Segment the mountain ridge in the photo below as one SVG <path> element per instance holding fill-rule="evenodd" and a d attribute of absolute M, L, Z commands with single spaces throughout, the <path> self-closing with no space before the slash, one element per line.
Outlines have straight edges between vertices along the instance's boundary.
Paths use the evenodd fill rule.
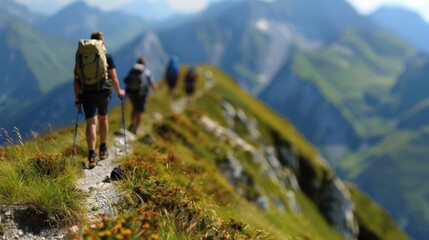
<path fill-rule="evenodd" d="M 76 42 L 80 39 L 85 38 L 89 38 L 91 33 L 99 30 L 105 34 L 106 42 L 106 46 L 111 52 L 134 38 L 139 33 L 149 26 L 149 23 L 138 17 L 128 15 L 118 11 L 112 11 L 106 12 L 94 7 L 90 6 L 83 1 L 77 1 L 69 4 L 56 13 L 46 18 L 35 23 L 35 26 L 39 29 L 44 32 Z M 122 27 L 127 25 L 127 28 Z"/>
<path fill-rule="evenodd" d="M 167 86 L 162 82 L 157 92 L 149 97 L 143 128 L 134 143 L 134 151 L 119 162 L 129 180 L 118 184 L 127 197 L 123 199 L 124 208 L 117 206 L 117 216 L 105 216 L 103 222 L 107 225 L 121 222 L 122 216 L 135 213 L 133 206 L 150 208 L 152 213 L 160 212 L 164 218 L 151 218 L 151 224 L 145 227 L 145 231 L 162 236 L 178 236 L 189 237 L 213 235 L 220 233 L 245 238 L 282 238 L 310 236 L 315 239 L 358 239 L 360 232 L 373 239 L 393 236 L 397 239 L 408 239 L 389 218 L 385 212 L 354 187 L 341 181 L 316 150 L 291 124 L 239 87 L 232 78 L 216 68 L 206 65 L 198 67 L 197 98 L 193 105 L 185 105 L 181 112 L 174 112 L 171 106 L 186 99 L 184 93 L 180 92 L 175 101 L 167 98 Z M 69 153 L 74 128 L 70 127 L 41 137 L 29 143 L 36 146 L 24 145 L 9 146 L 10 151 L 0 154 L 0 162 L 6 161 L 16 148 L 39 149 L 39 159 L 43 160 L 43 150 L 50 146 L 52 153 L 46 156 L 50 159 L 59 152 Z M 85 161 L 84 124 L 78 128 L 76 163 L 66 169 L 76 168 L 80 161 Z M 82 230 L 74 233 L 76 238 L 104 232 L 102 227 L 84 228 L 92 224 L 82 216 L 78 225 Z M 116 107 L 109 114 L 112 129 L 122 129 L 122 107 Z M 193 229 L 193 222 L 205 218 L 196 232 L 186 230 Z M 129 234 L 141 234 L 140 230 L 127 226 Z M 228 225 L 230 220 L 243 228 L 223 228 Z M 95 206 L 88 206 L 87 211 L 105 211 Z M 126 117 L 132 110 L 128 101 L 125 105 Z M 176 226 L 174 233 L 159 225 Z M 355 212 L 355 205 L 366 210 Z M 174 186 L 175 194 L 169 191 L 169 186 Z M 365 214 L 371 214 L 371 220 L 365 219 Z M 132 216 L 133 224 L 140 224 Z M 0 176 L 6 173 L 0 167 Z M 54 181 L 59 177 L 46 177 Z M 190 213 L 186 219 L 180 216 Z M 104 182 L 105 187 L 113 183 Z M 180 205 L 184 199 L 187 205 Z M 44 212 L 44 208 L 40 206 L 39 211 Z M 181 221 L 169 221 L 176 218 Z M 119 234 L 112 230 L 112 234 Z"/>
<path fill-rule="evenodd" d="M 354 155 L 344 145 L 360 150 L 370 148 L 379 144 L 388 135 L 399 126 L 407 127 L 424 113 L 424 105 L 415 106 L 412 110 L 421 114 L 407 113 L 410 118 L 389 118 L 382 114 L 378 116 L 378 112 L 383 106 L 397 100 L 388 92 L 402 70 L 402 65 L 413 53 L 414 49 L 402 44 L 402 40 L 383 34 L 367 34 L 379 29 L 373 22 L 359 15 L 343 2 L 339 4 L 345 8 L 330 8 L 326 6 L 335 5 L 337 1 L 331 1 L 323 8 L 331 11 L 321 11 L 310 21 L 303 17 L 296 24 L 287 21 L 293 18 L 294 10 L 291 6 L 305 10 L 303 2 L 291 2 L 274 4 L 253 2 L 232 4 L 226 9 L 214 13 L 207 19 L 195 18 L 174 27 L 180 27 L 182 31 L 165 28 L 146 31 L 128 45 L 112 53 L 117 63 L 120 80 L 139 55 L 148 56 L 150 66 L 158 77 L 162 77 L 165 64 L 169 55 L 179 52 L 182 63 L 195 64 L 200 61 L 216 64 L 234 77 L 240 85 L 258 92 L 269 85 L 271 76 L 279 76 L 278 83 L 284 75 L 278 71 L 291 71 L 300 78 L 292 76 L 292 83 L 300 81 L 302 89 L 307 90 L 307 94 L 315 98 L 300 99 L 299 105 L 293 102 L 282 107 L 288 109 L 307 104 L 312 100 L 314 109 L 334 114 L 328 118 L 322 115 L 320 120 L 304 117 L 300 118 L 308 121 L 317 120 L 313 127 L 303 126 L 304 129 L 316 129 L 308 133 L 317 135 L 307 139 L 322 139 L 334 144 L 322 150 L 323 155 L 337 157 L 337 159 L 327 158 L 333 164 L 341 163 L 348 153 Z M 55 104 L 55 98 L 51 101 L 44 100 L 44 104 L 51 104 L 36 113 L 45 114 L 47 109 L 55 109 L 54 113 L 64 117 L 76 114 L 67 110 L 67 103 L 60 105 L 65 109 L 59 109 L 60 104 Z M 338 167 L 343 176 L 349 176 L 361 169 L 358 163 L 356 170 L 344 167 L 345 164 Z M 251 21 L 240 19 L 236 9 L 246 9 L 246 15 Z M 338 20 L 335 13 L 342 10 L 352 17 Z M 319 21 L 328 27 L 325 34 L 318 26 Z M 371 171 L 370 178 L 376 180 L 376 169 L 366 168 Z M 354 26 L 368 25 L 370 29 L 365 32 Z M 346 144 L 338 144 L 349 136 L 353 136 Z M 301 16 L 312 14 L 317 9 L 311 9 Z M 281 6 L 286 6 L 289 12 L 279 10 Z M 70 69 L 66 66 L 63 71 L 68 76 Z M 358 182 L 363 189 L 368 182 Z M 394 207 L 395 203 L 379 201 Z M 176 44 L 168 41 L 178 38 Z M 15 110 L 12 103 L 7 108 Z M 290 67 L 288 59 L 294 60 Z M 389 198 L 388 201 L 396 201 L 396 198 Z M 106 35 L 107 42 L 110 42 L 109 35 Z M 394 134 L 402 138 L 404 134 Z M 361 136 L 365 136 L 365 140 L 361 142 Z M 394 216 L 402 215 L 395 211 Z M 267 30 L 267 25 L 274 28 Z M 31 117 L 28 122 L 36 119 Z M 62 94 L 52 94 L 58 97 Z M 310 25 L 309 29 L 302 28 Z M 41 116 L 44 120 L 48 116 Z M 275 14 L 270 14 L 273 9 Z M 409 144 L 413 142 L 403 142 Z"/>
<path fill-rule="evenodd" d="M 405 39 L 412 44 L 417 48 L 427 53 L 429 52 L 429 48 L 426 43 L 429 41 L 429 23 L 425 21 L 422 17 L 415 12 L 411 10 L 403 8 L 390 6 L 385 6 L 380 8 L 371 14 L 370 17 L 380 24 L 382 26 L 396 34 L 401 37 Z"/>

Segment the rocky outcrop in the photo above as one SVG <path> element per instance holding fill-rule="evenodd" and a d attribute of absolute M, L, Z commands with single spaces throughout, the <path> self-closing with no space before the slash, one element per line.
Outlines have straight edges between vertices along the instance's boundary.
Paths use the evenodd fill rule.
<path fill-rule="evenodd" d="M 63 239 L 67 234 L 66 229 L 54 228 L 51 227 L 57 225 L 53 219 L 49 219 L 47 214 L 36 210 L 33 206 L 21 204 L 22 205 L 4 205 L 0 206 L 0 239 L 16 239 L 29 240 L 48 239 L 57 240 Z"/>
<path fill-rule="evenodd" d="M 323 172 L 319 177 L 318 170 L 308 159 L 297 156 L 291 151 L 288 144 L 275 137 L 276 141 L 277 151 L 280 159 L 284 166 L 290 168 L 298 177 L 299 186 L 306 195 L 315 202 L 324 217 L 340 232 L 348 239 L 356 239 L 359 234 L 359 227 L 356 219 L 354 215 L 355 208 L 350 196 L 349 192 L 342 181 L 331 172 L 329 167 L 324 159 L 320 158 L 319 160 L 321 164 L 326 166 L 328 170 Z"/>
<path fill-rule="evenodd" d="M 348 239 L 355 239 L 359 232 L 359 229 L 357 221 L 354 216 L 354 205 L 350 198 L 350 194 L 340 179 L 336 177 L 332 178 L 334 179 L 324 181 L 320 189 L 320 193 L 319 200 L 318 204 L 319 208 L 326 218 L 332 225 Z"/>
<path fill-rule="evenodd" d="M 359 228 L 354 215 L 354 206 L 349 193 L 340 179 L 335 176 L 324 159 L 318 158 L 319 164 L 323 169 L 318 169 L 312 162 L 298 154 L 286 141 L 281 139 L 278 134 L 273 133 L 274 145 L 268 145 L 259 132 L 258 121 L 251 117 L 247 116 L 243 110 L 237 109 L 227 101 L 222 101 L 221 106 L 224 111 L 224 115 L 229 128 L 225 128 L 210 118 L 203 116 L 200 121 L 207 131 L 211 132 L 220 141 L 228 142 L 233 149 L 240 149 L 250 153 L 247 159 L 259 166 L 258 173 L 261 178 L 268 179 L 272 182 L 277 184 L 288 201 L 289 206 L 285 206 L 281 201 L 267 196 L 264 191 L 252 178 L 238 158 L 231 152 L 226 153 L 223 158 L 219 160 L 219 168 L 240 195 L 257 204 L 261 209 L 268 210 L 271 205 L 283 212 L 286 207 L 294 210 L 297 213 L 301 213 L 300 205 L 295 196 L 294 191 L 302 190 L 316 205 L 326 220 L 348 239 L 357 239 Z M 237 125 L 242 125 L 248 132 L 238 135 L 234 130 Z M 253 140 L 253 144 L 247 141 L 248 137 Z"/>

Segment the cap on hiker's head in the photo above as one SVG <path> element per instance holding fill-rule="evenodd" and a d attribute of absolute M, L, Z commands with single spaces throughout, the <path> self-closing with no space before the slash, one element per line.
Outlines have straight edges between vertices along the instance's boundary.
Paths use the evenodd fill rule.
<path fill-rule="evenodd" d="M 91 39 L 93 39 L 102 40 L 104 43 L 104 34 L 101 32 L 93 32 L 91 35 Z"/>
<path fill-rule="evenodd" d="M 140 64 L 145 65 L 146 63 L 146 62 L 145 58 L 142 56 L 137 59 L 137 63 Z"/>

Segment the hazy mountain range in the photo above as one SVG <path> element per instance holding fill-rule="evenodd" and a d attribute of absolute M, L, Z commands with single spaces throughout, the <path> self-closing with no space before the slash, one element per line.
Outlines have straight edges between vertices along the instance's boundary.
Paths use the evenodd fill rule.
<path fill-rule="evenodd" d="M 379 12 L 369 17 L 361 16 L 343 0 L 317 1 L 313 0 L 289 1 L 250 1 L 226 2 L 212 6 L 204 12 L 181 23 L 170 22 L 160 28 L 134 16 L 118 13 L 123 25 L 109 28 L 104 25 L 114 13 L 105 13 L 81 3 L 72 4 L 52 16 L 26 18 L 25 9 L 9 1 L 1 0 L 0 42 L 1 62 L 5 68 L 0 69 L 0 116 L 0 125 L 16 125 L 24 131 L 46 129 L 46 122 L 61 125 L 73 123 L 74 115 L 71 82 L 74 51 L 77 39 L 97 29 L 105 30 L 107 42 L 111 41 L 121 80 L 137 56 L 143 54 L 149 61 L 149 65 L 158 77 L 162 77 L 165 64 L 170 54 L 177 54 L 184 64 L 208 63 L 218 66 L 234 77 L 238 83 L 295 124 L 313 144 L 318 147 L 341 176 L 351 180 L 384 206 L 404 229 L 416 239 L 423 239 L 428 233 L 425 227 L 429 224 L 428 200 L 429 188 L 424 185 L 428 175 L 424 168 L 429 140 L 427 133 L 428 96 L 425 91 L 429 57 L 424 53 L 424 46 L 408 38 L 409 34 L 395 22 L 400 18 L 412 22 L 417 18 L 406 18 L 408 10 L 396 10 L 391 12 L 395 17 L 385 17 Z M 415 26 L 423 33 L 428 26 L 421 22 Z M 83 24 L 76 24 L 77 18 Z"/>
<path fill-rule="evenodd" d="M 424 51 L 429 52 L 429 48 L 428 44 L 429 38 L 429 26 L 427 22 L 419 15 L 417 13 L 410 10 L 389 6 L 391 7 L 383 7 L 379 9 L 369 16 L 374 19 L 381 25 L 409 42 L 415 46 L 419 49 Z"/>

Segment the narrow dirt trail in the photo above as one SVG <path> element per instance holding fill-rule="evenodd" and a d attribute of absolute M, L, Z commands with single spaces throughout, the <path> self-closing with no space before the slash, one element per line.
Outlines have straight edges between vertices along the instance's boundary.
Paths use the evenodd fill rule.
<path fill-rule="evenodd" d="M 204 96 L 204 94 L 215 86 L 215 80 L 212 73 L 208 71 L 204 72 L 198 69 L 198 73 L 199 79 L 204 79 L 205 83 L 203 89 L 199 90 L 196 91 L 193 98 L 193 102 L 194 102 L 198 99 Z M 187 97 L 184 97 L 177 100 L 171 102 L 171 108 L 174 113 L 181 113 L 189 104 Z"/>
<path fill-rule="evenodd" d="M 91 222 L 93 220 L 101 213 L 108 216 L 115 214 L 114 204 L 120 200 L 121 194 L 114 182 L 109 181 L 111 172 L 114 168 L 119 165 L 119 160 L 125 153 L 125 142 L 123 129 L 119 129 L 114 136 L 114 145 L 109 148 L 109 158 L 98 162 L 96 167 L 92 169 L 84 169 L 84 177 L 78 180 L 77 187 L 89 195 L 86 201 L 86 209 L 88 213 L 88 217 Z M 211 72 L 200 73 L 200 76 L 204 78 L 205 82 L 204 88 L 196 92 L 193 100 L 195 101 L 216 85 Z M 188 105 L 188 99 L 185 97 L 171 102 L 172 112 L 178 113 L 182 112 Z M 127 146 L 128 154 L 130 154 L 132 150 L 130 146 L 137 136 L 126 130 L 124 131 L 127 138 Z"/>
<path fill-rule="evenodd" d="M 92 169 L 84 169 L 84 177 L 78 180 L 77 187 L 81 190 L 89 195 L 86 202 L 86 209 L 88 213 L 89 220 L 91 221 L 101 213 L 108 216 L 114 214 L 115 210 L 113 205 L 118 202 L 121 196 L 119 189 L 115 186 L 115 182 L 110 181 L 110 176 L 113 169 L 119 165 L 119 158 L 125 155 L 125 142 L 122 128 L 114 134 L 114 145 L 109 148 L 109 158 L 98 162 L 96 167 Z M 132 149 L 129 145 L 136 139 L 135 135 L 125 130 L 127 138 L 127 145 L 128 155 Z"/>

